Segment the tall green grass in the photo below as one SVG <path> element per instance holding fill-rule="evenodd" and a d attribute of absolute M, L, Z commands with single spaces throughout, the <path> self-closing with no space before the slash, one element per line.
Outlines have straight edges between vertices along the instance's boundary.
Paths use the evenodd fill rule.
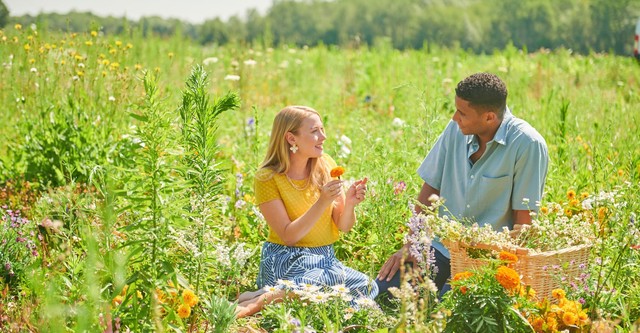
<path fill-rule="evenodd" d="M 0 322 L 11 331 L 33 326 L 43 330 L 102 331 L 120 324 L 139 331 L 156 330 L 203 331 L 216 315 L 207 304 L 228 312 L 218 297 L 233 301 L 239 292 L 253 288 L 259 260 L 258 250 L 268 230 L 253 203 L 252 177 L 264 155 L 273 117 L 284 105 L 307 104 L 321 112 L 329 137 L 324 147 L 346 170 L 346 179 L 370 178 L 370 195 L 358 209 L 359 223 L 335 245 L 338 255 L 346 264 L 374 276 L 385 259 L 401 245 L 409 212 L 407 205 L 417 194 L 422 183 L 415 171 L 454 112 L 454 85 L 469 74 L 481 71 L 495 72 L 508 83 L 510 109 L 538 129 L 549 145 L 551 161 L 544 202 L 564 202 L 568 190 L 596 194 L 626 184 L 627 206 L 620 208 L 627 220 L 636 218 L 640 169 L 638 129 L 640 104 L 640 67 L 630 58 L 602 54 L 572 55 L 570 50 L 541 51 L 528 54 L 511 47 L 488 55 L 474 55 L 463 50 L 432 47 L 427 51 L 397 51 L 382 42 L 373 48 L 339 49 L 330 47 L 265 49 L 251 44 L 203 48 L 181 39 L 143 39 L 136 31 L 120 36 L 103 36 L 98 31 L 75 35 L 63 35 L 26 27 L 9 27 L 0 33 L 0 100 L 0 183 L 30 188 L 40 199 L 16 200 L 18 191 L 4 189 L 1 203 L 12 209 L 23 209 L 40 252 L 19 283 L 3 281 L 8 293 L 0 301 L 12 321 Z M 626 251 L 624 264 L 609 281 L 620 294 L 601 298 L 606 312 L 621 317 L 626 328 L 640 317 L 637 287 L 638 283 L 638 251 Z M 178 299 L 169 295 L 195 289 L 202 300 L 187 320 L 178 318 Z M 215 113 L 206 99 L 216 101 L 230 93 L 239 97 L 224 109 L 239 103 L 236 111 Z M 615 241 L 596 255 L 616 260 Z M 612 241 L 622 236 L 611 225 Z M 202 65 L 199 76 L 190 76 L 194 67 Z M 61 222 L 53 226 L 43 222 L 48 219 Z M 206 130 L 215 126 L 215 136 Z"/>

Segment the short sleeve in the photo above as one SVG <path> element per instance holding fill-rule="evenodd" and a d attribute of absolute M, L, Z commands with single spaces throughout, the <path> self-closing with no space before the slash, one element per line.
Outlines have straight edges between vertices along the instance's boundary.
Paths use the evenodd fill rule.
<path fill-rule="evenodd" d="M 266 169 L 260 169 L 256 174 L 254 180 L 254 186 L 256 205 L 260 205 L 261 204 L 272 200 L 281 198 L 280 192 L 277 186 L 276 182 L 274 178 L 274 172 L 270 170 Z"/>
<path fill-rule="evenodd" d="M 545 182 L 547 174 L 549 157 L 546 144 L 543 139 L 535 140 L 529 143 L 518 157 L 516 162 L 515 169 L 512 198 L 512 209 L 517 210 L 537 210 L 536 202 L 541 201 Z"/>
<path fill-rule="evenodd" d="M 448 140 L 449 134 L 452 130 L 453 122 L 451 121 L 438 139 L 421 164 L 417 171 L 418 175 L 430 186 L 437 190 L 441 189 L 443 173 L 447 154 L 446 143 Z"/>

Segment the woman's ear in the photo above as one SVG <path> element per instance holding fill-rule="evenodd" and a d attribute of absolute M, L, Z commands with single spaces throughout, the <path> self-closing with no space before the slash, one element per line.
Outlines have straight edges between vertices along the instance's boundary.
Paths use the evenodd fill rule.
<path fill-rule="evenodd" d="M 289 144 L 293 146 L 295 142 L 295 137 L 292 132 L 287 132 L 285 135 L 285 139 Z"/>

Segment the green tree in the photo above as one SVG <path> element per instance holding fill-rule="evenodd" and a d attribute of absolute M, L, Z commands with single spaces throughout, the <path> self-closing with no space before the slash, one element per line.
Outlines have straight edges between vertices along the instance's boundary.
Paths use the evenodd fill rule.
<path fill-rule="evenodd" d="M 0 28 L 3 28 L 6 24 L 9 16 L 9 12 L 5 4 L 0 0 Z"/>

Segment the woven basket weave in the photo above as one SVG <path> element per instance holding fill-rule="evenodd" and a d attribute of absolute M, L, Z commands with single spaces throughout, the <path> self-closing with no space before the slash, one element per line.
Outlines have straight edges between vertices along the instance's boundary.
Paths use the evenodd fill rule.
<path fill-rule="evenodd" d="M 579 275 L 581 270 L 580 265 L 587 264 L 591 245 L 579 245 L 553 251 L 541 252 L 535 253 L 526 248 L 504 249 L 495 246 L 483 244 L 466 244 L 462 242 L 442 240 L 442 243 L 446 246 L 450 253 L 451 265 L 451 272 L 452 276 L 458 273 L 478 267 L 486 264 L 486 260 L 468 257 L 467 248 L 489 250 L 497 252 L 504 251 L 512 253 L 518 256 L 518 261 L 515 265 L 514 269 L 522 276 L 522 282 L 527 285 L 531 286 L 539 297 L 550 297 L 552 290 L 560 287 L 559 280 L 560 276 L 554 273 L 552 268 L 555 264 L 562 268 L 562 275 L 569 280 Z"/>

